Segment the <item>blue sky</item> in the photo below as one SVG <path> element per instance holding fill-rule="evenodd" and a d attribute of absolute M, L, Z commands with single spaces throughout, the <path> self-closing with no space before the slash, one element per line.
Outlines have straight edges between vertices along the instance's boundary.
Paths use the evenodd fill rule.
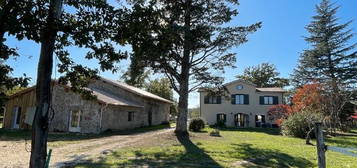
<path fill-rule="evenodd" d="M 255 33 L 249 36 L 250 41 L 232 50 L 237 53 L 237 58 L 236 69 L 227 69 L 223 76 L 226 82 L 234 80 L 235 76 L 240 73 L 248 66 L 256 65 L 263 62 L 267 62 L 275 64 L 282 77 L 289 77 L 294 67 L 296 66 L 298 57 L 302 50 L 308 47 L 303 37 L 308 35 L 304 28 L 311 20 L 311 16 L 315 15 L 314 6 L 321 1 L 319 0 L 241 0 L 238 9 L 240 14 L 230 23 L 233 25 L 248 25 L 260 21 L 264 22 L 262 28 Z M 9 60 L 8 64 L 14 68 L 13 76 L 20 76 L 24 73 L 32 78 L 32 84 L 35 83 L 38 59 L 40 48 L 39 44 L 24 40 L 19 42 L 9 37 L 6 43 L 10 46 L 18 48 L 21 56 L 16 59 Z M 337 14 L 340 19 L 340 24 L 350 20 L 355 20 L 350 26 L 355 34 L 357 31 L 357 9 L 357 1 L 353 0 L 334 0 L 336 4 L 341 6 Z M 93 60 L 89 61 L 83 58 L 87 50 L 74 47 L 71 47 L 70 53 L 74 60 L 90 67 L 98 67 L 97 62 Z M 123 61 L 118 65 L 122 71 L 115 74 L 108 72 L 103 72 L 99 75 L 113 79 L 119 79 L 121 72 L 125 70 L 129 61 Z M 198 106 L 199 102 L 197 93 L 191 93 L 188 106 L 193 107 Z M 350 41 L 357 42 L 357 35 Z"/>

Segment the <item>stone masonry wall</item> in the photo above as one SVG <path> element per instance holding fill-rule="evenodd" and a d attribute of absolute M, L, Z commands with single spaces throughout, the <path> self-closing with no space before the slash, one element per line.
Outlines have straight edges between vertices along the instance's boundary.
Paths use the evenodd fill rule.
<path fill-rule="evenodd" d="M 73 110 L 81 110 L 81 116 L 80 121 L 81 133 L 100 133 L 100 127 L 99 123 L 100 119 L 100 110 L 102 106 L 96 101 L 90 101 L 82 99 L 81 96 L 70 91 L 69 90 L 59 86 L 56 86 L 54 90 L 53 107 L 55 113 L 50 128 L 51 131 L 61 131 L 65 132 L 69 131 L 69 127 L 70 111 Z"/>

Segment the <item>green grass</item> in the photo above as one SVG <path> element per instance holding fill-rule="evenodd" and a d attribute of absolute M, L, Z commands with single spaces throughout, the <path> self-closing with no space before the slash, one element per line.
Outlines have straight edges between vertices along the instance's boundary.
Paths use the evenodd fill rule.
<path fill-rule="evenodd" d="M 255 129 L 251 128 L 243 129 L 226 129 L 220 131 L 221 137 L 212 137 L 207 135 L 212 129 L 208 128 L 201 133 L 191 133 L 190 139 L 184 138 L 162 138 L 159 143 L 149 143 L 150 145 L 126 148 L 117 151 L 111 154 L 99 161 L 93 161 L 74 166 L 78 168 L 100 167 L 139 167 L 143 166 L 152 167 L 254 167 L 279 167 L 283 168 L 288 167 L 296 167 L 301 168 L 317 166 L 316 147 L 309 145 L 305 145 L 305 140 L 296 138 L 280 136 L 278 129 Z M 332 168 L 348 168 L 357 167 L 357 158 L 330 151 L 327 151 L 326 155 L 327 159 L 327 167 Z M 356 147 L 357 140 L 357 136 L 350 136 L 346 137 L 337 137 L 326 139 L 328 145 L 348 147 Z"/>

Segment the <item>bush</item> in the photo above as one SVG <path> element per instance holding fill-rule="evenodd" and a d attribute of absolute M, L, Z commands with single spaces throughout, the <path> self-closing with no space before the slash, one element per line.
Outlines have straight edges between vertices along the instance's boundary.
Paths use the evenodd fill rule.
<path fill-rule="evenodd" d="M 301 138 L 305 138 L 308 132 L 311 128 L 313 128 L 315 122 L 317 122 L 322 121 L 323 117 L 322 114 L 315 112 L 311 110 L 304 110 L 300 112 L 297 112 L 293 114 L 282 122 L 281 129 L 282 134 L 288 136 L 292 136 Z"/>
<path fill-rule="evenodd" d="M 226 127 L 225 122 L 224 120 L 219 120 L 219 122 L 218 120 L 216 124 L 214 124 L 214 127 L 219 128 L 225 128 Z"/>
<path fill-rule="evenodd" d="M 199 118 L 195 118 L 191 120 L 189 126 L 189 130 L 190 130 L 194 132 L 198 132 L 202 130 L 205 126 L 205 123 L 203 119 Z"/>
<path fill-rule="evenodd" d="M 210 132 L 210 136 L 218 136 L 219 138 L 220 134 L 220 133 L 218 129 L 215 129 Z"/>

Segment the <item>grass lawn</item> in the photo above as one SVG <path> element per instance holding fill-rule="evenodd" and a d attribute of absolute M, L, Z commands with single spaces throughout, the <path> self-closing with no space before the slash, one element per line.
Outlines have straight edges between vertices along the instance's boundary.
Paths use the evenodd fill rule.
<path fill-rule="evenodd" d="M 92 161 L 75 166 L 76 168 L 103 167 L 192 167 L 251 167 L 255 168 L 264 167 L 296 167 L 301 168 L 317 166 L 316 147 L 305 145 L 305 140 L 291 137 L 286 137 L 279 135 L 279 130 L 275 129 L 252 128 L 238 129 L 226 129 L 220 131 L 221 137 L 212 137 L 208 135 L 212 129 L 207 127 L 203 133 L 190 133 L 190 139 L 184 138 L 176 138 L 173 134 L 166 137 L 162 137 L 158 140 L 152 140 L 153 142 L 148 141 L 147 145 L 143 145 L 135 147 L 130 147 L 119 150 L 98 161 Z M 327 159 L 327 167 L 332 168 L 357 168 L 357 158 L 330 151 L 327 151 L 326 155 Z M 356 136 L 347 136 L 330 138 L 326 140 L 328 145 L 347 147 L 357 147 L 357 133 Z"/>

